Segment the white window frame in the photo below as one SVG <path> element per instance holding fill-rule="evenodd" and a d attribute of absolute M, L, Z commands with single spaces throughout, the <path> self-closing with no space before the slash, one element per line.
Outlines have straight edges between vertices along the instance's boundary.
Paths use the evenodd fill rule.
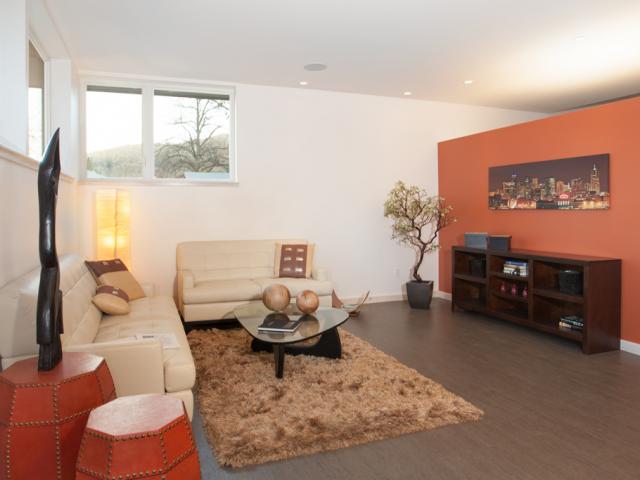
<path fill-rule="evenodd" d="M 29 43 L 31 43 L 43 62 L 44 66 L 43 104 L 43 144 L 42 149 L 44 154 L 51 135 L 51 124 L 50 115 L 51 107 L 50 103 L 51 99 L 51 91 L 50 58 L 40 42 L 33 32 L 29 29 L 27 45 L 27 90 L 29 87 Z M 27 121 L 26 142 L 26 151 L 28 156 L 29 148 L 29 126 Z M 39 163 L 42 158 L 33 158 Z"/>
<path fill-rule="evenodd" d="M 183 185 L 234 185 L 238 183 L 238 174 L 236 150 L 236 94 L 235 87 L 198 83 L 190 83 L 162 80 L 92 76 L 82 76 L 81 81 L 80 108 L 81 142 L 80 150 L 82 155 L 81 182 L 87 184 L 113 184 L 178 186 Z M 154 90 L 166 90 L 184 93 L 217 94 L 228 95 L 230 104 L 229 133 L 229 179 L 201 179 L 155 178 L 154 131 Z M 86 119 L 86 95 L 88 86 L 99 87 L 128 88 L 142 89 L 142 141 L 143 177 L 135 177 L 87 178 Z"/>

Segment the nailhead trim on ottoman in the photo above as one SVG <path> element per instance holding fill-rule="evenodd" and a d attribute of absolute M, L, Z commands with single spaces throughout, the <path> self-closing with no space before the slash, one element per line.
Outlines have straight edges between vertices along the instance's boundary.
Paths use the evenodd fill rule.
<path fill-rule="evenodd" d="M 174 480 L 197 480 L 201 479 L 199 460 L 188 416 L 181 400 L 166 395 L 148 394 L 122 397 L 94 410 L 90 415 L 82 441 L 76 468 L 78 480 L 110 480 L 151 479 Z"/>
<path fill-rule="evenodd" d="M 0 445 L 2 460 L 0 471 L 0 480 L 36 479 L 73 480 L 75 476 L 75 465 L 84 429 L 91 410 L 115 398 L 115 388 L 106 362 L 100 357 L 83 353 L 65 353 L 61 362 L 52 371 L 37 371 L 37 357 L 17 362 L 0 374 Z"/>

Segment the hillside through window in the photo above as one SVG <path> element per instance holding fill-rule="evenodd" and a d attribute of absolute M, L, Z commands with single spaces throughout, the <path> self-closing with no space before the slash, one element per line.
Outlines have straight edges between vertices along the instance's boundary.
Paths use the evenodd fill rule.
<path fill-rule="evenodd" d="M 95 87 L 89 86 L 86 92 L 86 124 L 87 178 L 138 178 L 143 177 L 144 164 L 142 150 L 142 93 L 141 89 Z"/>

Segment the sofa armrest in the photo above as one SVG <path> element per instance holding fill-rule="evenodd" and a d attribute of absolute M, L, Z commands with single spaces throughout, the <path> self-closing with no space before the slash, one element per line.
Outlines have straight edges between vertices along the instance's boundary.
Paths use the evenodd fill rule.
<path fill-rule="evenodd" d="M 178 270 L 177 275 L 177 304 L 180 312 L 184 317 L 184 290 L 192 288 L 195 286 L 195 278 L 192 272 L 188 270 Z"/>
<path fill-rule="evenodd" d="M 182 270 L 178 272 L 179 282 L 181 286 L 181 290 L 189 288 L 193 288 L 195 285 L 195 277 L 191 271 L 187 270 Z"/>
<path fill-rule="evenodd" d="M 326 268 L 318 267 L 314 267 L 312 270 L 312 277 L 314 280 L 323 281 L 328 281 L 329 279 L 329 273 L 327 269 Z"/>
<path fill-rule="evenodd" d="M 151 297 L 155 296 L 155 285 L 152 283 L 142 283 L 140 284 L 144 292 L 146 297 Z"/>
<path fill-rule="evenodd" d="M 122 396 L 149 393 L 165 393 L 163 356 L 161 342 L 155 340 L 128 340 L 98 343 L 83 344 L 64 347 L 64 352 L 83 352 L 93 354 L 105 358 L 113 379 L 118 397 Z"/>

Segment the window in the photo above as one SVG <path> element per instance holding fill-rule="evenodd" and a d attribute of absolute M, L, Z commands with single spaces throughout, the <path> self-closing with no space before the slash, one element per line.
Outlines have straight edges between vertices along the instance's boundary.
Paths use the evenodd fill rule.
<path fill-rule="evenodd" d="M 156 88 L 149 86 L 130 88 L 88 85 L 86 95 L 86 123 L 87 178 L 137 178 L 162 182 L 171 181 L 231 181 L 235 179 L 233 152 L 233 93 L 229 90 L 193 91 L 189 88 Z"/>
<path fill-rule="evenodd" d="M 45 81 L 45 69 L 43 60 L 31 42 L 29 42 L 28 91 L 28 154 L 33 158 L 41 159 L 44 148 L 44 109 L 45 93 L 44 89 Z"/>
<path fill-rule="evenodd" d="M 229 160 L 229 138 L 230 100 L 228 95 L 193 94 L 156 90 L 154 94 L 154 140 L 155 178 L 224 179 L 230 179 Z"/>
<path fill-rule="evenodd" d="M 142 148 L 142 89 L 98 87 L 88 86 L 86 96 L 86 124 L 87 178 L 142 178 L 144 167 Z"/>

